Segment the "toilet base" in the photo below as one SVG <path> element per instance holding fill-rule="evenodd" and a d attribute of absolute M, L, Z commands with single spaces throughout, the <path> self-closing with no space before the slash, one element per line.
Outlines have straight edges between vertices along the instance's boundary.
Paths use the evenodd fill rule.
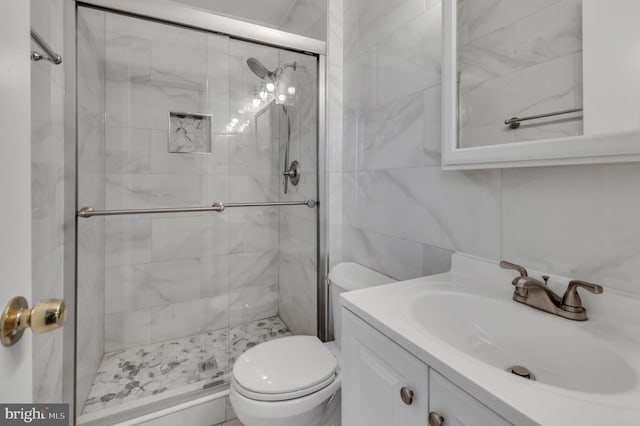
<path fill-rule="evenodd" d="M 294 400 L 273 402 L 258 401 L 249 399 L 238 393 L 232 384 L 229 395 L 230 401 L 239 420 L 246 426 L 341 426 L 341 402 L 340 381 L 339 376 L 333 384 L 315 394 Z"/>

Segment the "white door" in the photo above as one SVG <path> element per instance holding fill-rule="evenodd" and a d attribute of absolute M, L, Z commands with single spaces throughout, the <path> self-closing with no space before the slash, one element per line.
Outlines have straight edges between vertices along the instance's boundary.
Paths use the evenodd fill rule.
<path fill-rule="evenodd" d="M 31 304 L 31 186 L 30 95 L 30 27 L 29 2 L 24 0 L 3 0 L 0 18 L 0 129 L 0 233 L 0 314 L 11 297 L 23 295 Z M 0 403 L 32 402 L 32 358 L 31 339 L 28 332 L 16 345 L 9 347 L 0 346 Z"/>

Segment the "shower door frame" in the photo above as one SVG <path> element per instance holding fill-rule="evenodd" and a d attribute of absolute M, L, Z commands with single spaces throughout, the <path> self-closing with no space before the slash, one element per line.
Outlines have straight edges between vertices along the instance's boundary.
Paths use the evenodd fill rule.
<path fill-rule="evenodd" d="M 74 242 L 72 250 L 65 250 L 65 298 L 74 309 L 70 317 L 74 333 L 64 333 L 64 355 L 63 390 L 64 400 L 70 402 L 73 425 L 77 417 L 75 411 L 76 349 L 77 322 L 75 318 L 77 285 L 77 212 L 79 208 L 77 200 L 78 177 L 77 132 L 77 66 L 76 62 L 77 46 L 77 7 L 84 6 L 174 25 L 226 35 L 241 40 L 316 56 L 318 60 L 317 137 L 317 228 L 317 335 L 323 342 L 331 338 L 328 328 L 328 289 L 327 282 L 329 262 L 327 247 L 328 206 L 326 189 L 328 176 L 326 165 L 328 157 L 326 135 L 326 81 L 327 75 L 326 42 L 218 15 L 179 4 L 152 0 L 64 0 L 65 72 L 66 87 L 65 114 L 65 216 L 68 233 L 65 237 Z M 201 393 L 187 397 L 186 401 L 201 397 Z M 182 401 L 175 401 L 176 406 Z"/>

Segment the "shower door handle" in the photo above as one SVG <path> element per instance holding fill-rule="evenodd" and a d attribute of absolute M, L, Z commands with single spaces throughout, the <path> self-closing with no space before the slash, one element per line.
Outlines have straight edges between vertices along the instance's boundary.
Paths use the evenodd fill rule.
<path fill-rule="evenodd" d="M 30 310 L 27 301 L 24 297 L 19 296 L 11 299 L 6 306 L 0 318 L 0 342 L 5 346 L 11 346 L 17 343 L 21 338 L 26 328 L 31 328 L 34 333 L 42 333 L 52 331 L 62 327 L 66 321 L 67 315 L 67 307 L 64 300 L 56 299 L 52 299 L 44 300 L 38 303 Z"/>

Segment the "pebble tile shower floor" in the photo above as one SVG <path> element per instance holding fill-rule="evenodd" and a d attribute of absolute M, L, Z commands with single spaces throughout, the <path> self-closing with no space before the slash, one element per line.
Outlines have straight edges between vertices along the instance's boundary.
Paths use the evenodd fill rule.
<path fill-rule="evenodd" d="M 172 391 L 188 385 L 200 384 L 204 387 L 225 383 L 228 379 L 228 374 L 235 359 L 246 350 L 260 343 L 276 338 L 291 335 L 287 327 L 278 316 L 222 330 L 208 332 L 167 342 L 159 343 L 132 348 L 121 351 L 105 354 L 101 362 L 82 414 L 93 413 L 100 410 L 117 406 L 146 397 Z M 230 339 L 230 354 L 227 350 L 227 344 Z"/>

